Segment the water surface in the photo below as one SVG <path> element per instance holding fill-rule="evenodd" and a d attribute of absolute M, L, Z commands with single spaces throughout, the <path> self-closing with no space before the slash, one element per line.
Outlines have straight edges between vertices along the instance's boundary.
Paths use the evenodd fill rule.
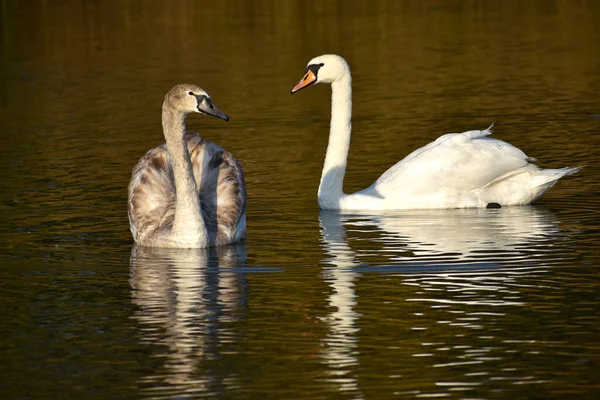
<path fill-rule="evenodd" d="M 600 333 L 599 313 L 600 183 L 598 135 L 600 128 L 600 9 L 595 2 L 385 2 L 220 1 L 211 3 L 173 2 L 0 1 L 0 158 L 5 176 L 0 182 L 0 269 L 1 293 L 0 363 L 2 398 L 251 398 L 595 398 L 599 395 Z M 582 171 L 561 181 L 533 206 L 492 210 L 445 210 L 342 215 L 318 210 L 316 194 L 328 134 L 330 91 L 324 84 L 289 96 L 310 58 L 328 51 L 343 55 L 352 67 L 354 96 L 353 133 L 345 191 L 362 190 L 399 159 L 443 133 L 485 128 L 495 121 L 495 136 L 515 144 L 546 167 L 586 166 Z M 174 84 L 188 81 L 202 85 L 231 122 L 191 115 L 188 125 L 233 153 L 243 163 L 248 191 L 248 234 L 244 243 L 219 249 L 172 251 L 134 247 L 128 228 L 126 190 L 132 167 L 146 150 L 161 143 L 160 108 L 163 96 Z"/>

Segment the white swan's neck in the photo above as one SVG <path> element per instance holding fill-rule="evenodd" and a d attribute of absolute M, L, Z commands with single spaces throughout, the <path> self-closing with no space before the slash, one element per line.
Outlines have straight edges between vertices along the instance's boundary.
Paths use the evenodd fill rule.
<path fill-rule="evenodd" d="M 332 104 L 329 143 L 328 145 L 318 193 L 318 200 L 319 204 L 322 209 L 339 209 L 341 200 L 345 195 L 343 191 L 343 184 L 346 168 L 351 135 L 352 96 L 351 79 L 349 72 L 331 84 L 332 92 Z"/>
<path fill-rule="evenodd" d="M 171 231 L 176 240 L 184 242 L 189 241 L 205 240 L 208 236 L 201 211 L 198 193 L 193 173 L 192 163 L 189 154 L 185 137 L 185 114 L 171 109 L 167 106 L 163 105 L 162 119 L 163 123 L 163 130 L 166 141 L 167 149 L 170 155 L 173 168 L 176 194 L 174 223 Z"/>

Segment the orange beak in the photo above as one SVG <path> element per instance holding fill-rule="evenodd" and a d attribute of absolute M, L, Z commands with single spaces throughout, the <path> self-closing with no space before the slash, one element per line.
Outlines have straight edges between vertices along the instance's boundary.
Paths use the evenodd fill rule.
<path fill-rule="evenodd" d="M 302 79 L 291 91 L 292 94 L 316 82 L 317 78 L 315 74 L 310 70 L 308 70 Z"/>

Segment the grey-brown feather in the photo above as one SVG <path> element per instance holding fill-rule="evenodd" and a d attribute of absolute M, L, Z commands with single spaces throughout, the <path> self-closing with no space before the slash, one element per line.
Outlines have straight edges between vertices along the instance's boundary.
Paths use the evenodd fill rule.
<path fill-rule="evenodd" d="M 214 143 L 204 140 L 198 134 L 187 132 L 186 136 L 187 146 L 191 161 L 200 200 L 202 215 L 208 231 L 211 245 L 218 245 L 230 243 L 238 225 L 245 218 L 246 204 L 246 191 L 242 167 L 233 155 Z M 129 217 L 131 230 L 136 243 L 143 245 L 152 245 L 169 236 L 174 222 L 176 203 L 175 181 L 170 157 L 165 144 L 150 150 L 141 158 L 133 169 L 129 190 Z"/>

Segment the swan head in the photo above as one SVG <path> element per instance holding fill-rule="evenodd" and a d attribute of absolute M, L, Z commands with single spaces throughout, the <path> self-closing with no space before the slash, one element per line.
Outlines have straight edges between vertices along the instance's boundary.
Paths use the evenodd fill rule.
<path fill-rule="evenodd" d="M 332 83 L 347 76 L 350 76 L 350 70 L 347 62 L 343 57 L 333 54 L 327 54 L 316 57 L 309 61 L 304 76 L 296 86 L 291 91 L 292 94 L 306 87 L 319 83 Z"/>
<path fill-rule="evenodd" d="M 164 105 L 170 108 L 186 114 L 194 112 L 216 117 L 228 121 L 229 117 L 214 105 L 210 96 L 207 92 L 198 86 L 193 84 L 178 84 L 169 91 L 165 97 Z"/>

